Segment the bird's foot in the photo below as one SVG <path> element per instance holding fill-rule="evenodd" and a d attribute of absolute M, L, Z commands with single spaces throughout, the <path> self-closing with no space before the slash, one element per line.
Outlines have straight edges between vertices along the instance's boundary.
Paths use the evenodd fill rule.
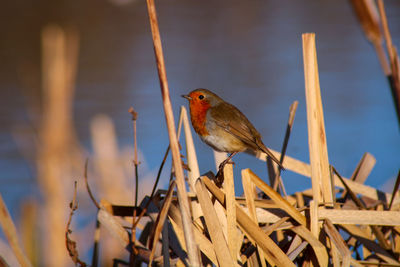
<path fill-rule="evenodd" d="M 224 168 L 226 164 L 233 164 L 235 167 L 235 164 L 231 159 L 230 157 L 226 159 L 219 165 L 218 171 L 216 175 L 216 183 L 219 187 L 223 185 L 222 184 L 224 180 Z"/>

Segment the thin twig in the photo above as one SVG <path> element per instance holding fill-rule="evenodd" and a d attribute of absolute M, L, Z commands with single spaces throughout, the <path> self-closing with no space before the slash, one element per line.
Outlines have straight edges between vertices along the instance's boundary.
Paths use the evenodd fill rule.
<path fill-rule="evenodd" d="M 88 266 L 87 265 L 87 264 L 79 259 L 78 250 L 77 252 L 76 246 L 76 242 L 70 239 L 69 235 L 73 232 L 70 230 L 70 226 L 72 218 L 74 214 L 74 213 L 78 208 L 77 199 L 76 201 L 77 195 L 77 183 L 75 180 L 74 187 L 73 201 L 70 204 L 70 209 L 71 209 L 66 227 L 65 234 L 66 247 L 69 253 L 69 255 L 75 264 L 84 267 Z"/>
<path fill-rule="evenodd" d="M 298 101 L 294 101 L 290 107 L 289 116 L 287 127 L 284 140 L 282 147 L 280 158 L 280 163 L 283 164 L 284 157 L 287 149 L 288 143 L 290 136 L 294 120 L 298 104 Z M 287 196 L 285 188 L 281 179 L 280 172 L 281 174 L 281 169 L 278 165 L 279 168 L 274 181 L 273 190 L 277 190 L 279 184 L 280 189 L 281 189 L 285 196 Z"/>
<path fill-rule="evenodd" d="M 93 195 L 91 191 L 90 187 L 88 183 L 88 177 L 87 173 L 88 167 L 88 159 L 87 157 L 85 164 L 84 176 L 86 188 L 87 188 L 87 193 L 88 191 L 89 196 L 94 204 L 97 208 L 98 209 L 100 209 L 100 206 L 98 202 Z"/>
<path fill-rule="evenodd" d="M 151 203 L 161 175 L 163 167 L 165 164 L 170 149 L 169 145 L 164 155 L 163 161 L 162 162 L 158 171 L 157 177 L 155 183 L 154 183 L 152 191 L 148 201 L 147 202 L 145 206 L 142 210 L 142 211 L 135 222 L 135 218 L 132 219 L 134 219 L 133 226 L 131 227 L 136 227 L 140 220 L 144 215 L 145 214 L 150 203 Z"/>

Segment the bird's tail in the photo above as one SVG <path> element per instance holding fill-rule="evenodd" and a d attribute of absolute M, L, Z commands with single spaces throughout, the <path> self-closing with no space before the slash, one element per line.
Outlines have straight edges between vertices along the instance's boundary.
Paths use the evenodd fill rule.
<path fill-rule="evenodd" d="M 271 158 L 280 168 L 281 170 L 285 170 L 285 169 L 282 164 L 272 153 L 268 148 L 264 146 L 265 147 L 261 147 L 260 145 L 260 148 L 263 152 L 267 154 L 267 156 Z"/>

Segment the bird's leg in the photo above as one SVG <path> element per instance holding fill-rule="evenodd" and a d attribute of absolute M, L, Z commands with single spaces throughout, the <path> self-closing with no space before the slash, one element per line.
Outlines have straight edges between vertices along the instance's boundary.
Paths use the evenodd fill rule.
<path fill-rule="evenodd" d="M 223 179 L 223 170 L 225 165 L 229 163 L 232 164 L 234 164 L 233 160 L 231 163 L 230 161 L 234 155 L 235 155 L 239 152 L 234 152 L 230 154 L 227 159 L 226 159 L 219 165 L 219 169 L 216 176 L 218 183 L 222 185 Z"/>

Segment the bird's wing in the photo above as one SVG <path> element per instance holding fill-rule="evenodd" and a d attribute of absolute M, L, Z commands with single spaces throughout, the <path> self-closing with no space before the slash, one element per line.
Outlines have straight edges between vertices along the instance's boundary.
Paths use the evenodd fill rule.
<path fill-rule="evenodd" d="M 257 143 L 261 142 L 261 136 L 258 132 L 246 117 L 242 113 L 242 112 L 232 105 L 228 103 L 221 103 L 214 107 L 210 109 L 210 116 L 215 124 L 220 127 L 227 132 L 233 135 L 253 149 L 256 150 L 263 150 L 263 148 Z"/>
<path fill-rule="evenodd" d="M 210 117 L 216 125 L 220 127 L 227 132 L 233 135 L 246 144 L 255 151 L 261 150 L 269 156 L 283 169 L 285 169 L 279 161 L 263 143 L 260 134 L 242 112 L 234 106 L 228 103 L 224 102 L 219 104 L 215 107 L 210 109 Z"/>

